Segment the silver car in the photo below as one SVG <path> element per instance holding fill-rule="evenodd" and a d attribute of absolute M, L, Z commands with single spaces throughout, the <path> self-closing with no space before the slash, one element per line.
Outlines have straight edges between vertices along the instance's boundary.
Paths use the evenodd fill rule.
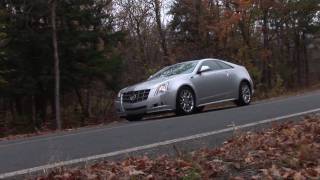
<path fill-rule="evenodd" d="M 253 91 L 253 82 L 248 72 L 245 67 L 221 60 L 215 59 L 201 59 L 203 60 L 188 61 L 172 65 L 164 68 L 153 75 L 147 80 L 138 84 L 124 88 L 119 92 L 115 101 L 116 110 L 120 117 L 124 117 L 130 121 L 142 119 L 143 115 L 153 113 L 169 111 L 173 111 L 180 115 L 190 114 L 201 111 L 206 105 L 228 101 L 233 101 L 238 105 L 247 105 L 251 102 Z"/>

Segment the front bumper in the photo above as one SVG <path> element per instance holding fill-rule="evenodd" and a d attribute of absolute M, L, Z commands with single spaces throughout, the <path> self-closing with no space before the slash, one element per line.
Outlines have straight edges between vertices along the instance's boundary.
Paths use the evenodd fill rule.
<path fill-rule="evenodd" d="M 119 99 L 115 101 L 115 106 L 117 113 L 120 117 L 125 117 L 131 115 L 149 114 L 154 113 L 167 111 L 171 111 L 175 109 L 175 99 L 173 95 L 173 93 L 167 92 L 163 94 L 154 96 L 154 90 L 149 93 L 148 99 L 144 101 L 135 103 L 128 103 L 122 102 L 122 98 Z"/>

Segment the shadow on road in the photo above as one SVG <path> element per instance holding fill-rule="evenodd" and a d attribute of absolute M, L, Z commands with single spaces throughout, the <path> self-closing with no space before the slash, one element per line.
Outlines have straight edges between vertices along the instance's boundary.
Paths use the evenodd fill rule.
<path fill-rule="evenodd" d="M 212 112 L 217 111 L 229 109 L 237 107 L 232 103 L 233 104 L 219 105 L 212 105 L 205 108 L 202 112 L 198 113 L 195 113 L 198 114 Z M 174 114 L 176 113 L 165 113 L 163 114 L 151 115 L 147 116 L 142 120 L 140 121 L 144 121 L 157 120 L 164 119 L 176 117 L 180 117 L 177 115 Z M 191 116 L 195 114 L 191 114 L 192 115 L 183 115 L 186 116 Z"/>

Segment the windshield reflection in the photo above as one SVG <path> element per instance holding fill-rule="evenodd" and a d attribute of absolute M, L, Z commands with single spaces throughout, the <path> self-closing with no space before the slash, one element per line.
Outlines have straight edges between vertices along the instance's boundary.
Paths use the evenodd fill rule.
<path fill-rule="evenodd" d="M 180 74 L 187 74 L 193 72 L 193 71 L 197 64 L 197 62 L 184 62 L 186 63 L 181 63 L 166 67 L 167 68 L 164 68 L 151 77 L 150 79 L 154 79 L 163 77 L 167 77 Z"/>

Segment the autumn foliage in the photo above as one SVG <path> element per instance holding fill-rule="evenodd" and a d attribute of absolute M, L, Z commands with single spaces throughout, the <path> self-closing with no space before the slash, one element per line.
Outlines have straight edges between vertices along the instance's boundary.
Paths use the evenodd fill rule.
<path fill-rule="evenodd" d="M 54 179 L 151 179 L 212 179 L 216 178 L 225 179 L 294 179 L 298 180 L 303 179 L 320 179 L 320 121 L 319 117 L 309 117 L 302 121 L 297 123 L 292 122 L 280 124 L 261 132 L 251 132 L 241 133 L 236 131 L 233 138 L 223 144 L 223 146 L 215 149 L 205 149 L 188 154 L 180 155 L 176 158 L 165 156 L 161 156 L 155 159 L 151 159 L 145 156 L 136 158 L 132 157 L 123 161 L 117 162 L 106 161 L 89 166 L 85 168 L 60 169 L 54 170 L 45 176 L 36 178 L 39 180 Z"/>

